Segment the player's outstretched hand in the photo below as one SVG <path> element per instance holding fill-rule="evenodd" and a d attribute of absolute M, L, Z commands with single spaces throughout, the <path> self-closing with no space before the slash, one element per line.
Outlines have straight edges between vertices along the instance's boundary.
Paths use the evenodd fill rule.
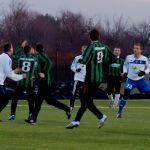
<path fill-rule="evenodd" d="M 144 71 L 140 71 L 138 75 L 140 77 L 141 77 L 145 75 L 145 72 Z"/>
<path fill-rule="evenodd" d="M 45 78 L 45 74 L 43 73 L 39 73 L 40 78 Z"/>
<path fill-rule="evenodd" d="M 35 77 L 33 75 L 30 79 L 33 81 L 35 81 Z"/>
<path fill-rule="evenodd" d="M 23 47 L 23 48 L 27 45 L 27 41 L 26 40 L 22 42 L 21 47 Z"/>
<path fill-rule="evenodd" d="M 25 79 L 26 78 L 26 74 L 22 74 L 23 78 Z"/>
<path fill-rule="evenodd" d="M 23 70 L 20 68 L 16 68 L 14 71 L 16 74 L 21 72 Z"/>
<path fill-rule="evenodd" d="M 80 72 L 81 70 L 81 68 L 79 68 L 75 70 L 77 71 L 75 72 Z"/>

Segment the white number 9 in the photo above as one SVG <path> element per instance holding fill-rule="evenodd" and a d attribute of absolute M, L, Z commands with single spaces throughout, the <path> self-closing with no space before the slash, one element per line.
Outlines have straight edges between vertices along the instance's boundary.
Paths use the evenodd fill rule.
<path fill-rule="evenodd" d="M 98 53 L 97 51 L 97 63 L 102 63 L 103 56 L 103 52 L 99 51 Z"/>

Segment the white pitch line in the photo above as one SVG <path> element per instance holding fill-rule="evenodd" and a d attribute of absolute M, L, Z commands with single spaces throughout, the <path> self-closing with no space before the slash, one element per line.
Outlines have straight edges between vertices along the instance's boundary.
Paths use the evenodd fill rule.
<path fill-rule="evenodd" d="M 124 107 L 127 109 L 150 109 L 150 107 Z M 46 105 L 42 105 L 42 107 L 46 108 L 53 107 L 53 106 Z M 111 109 L 107 107 L 101 107 L 97 106 L 97 108 L 108 109 L 113 110 L 113 108 Z M 28 107 L 28 105 L 17 105 L 17 107 Z M 75 108 L 79 108 L 81 106 L 74 106 Z M 12 105 L 7 105 L 7 107 L 10 107 Z"/>

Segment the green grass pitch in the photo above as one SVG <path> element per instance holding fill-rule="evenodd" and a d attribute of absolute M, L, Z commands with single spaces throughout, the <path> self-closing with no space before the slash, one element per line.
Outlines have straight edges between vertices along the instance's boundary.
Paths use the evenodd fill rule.
<path fill-rule="evenodd" d="M 127 105 L 124 111 L 124 115 L 122 119 L 116 119 L 116 110 L 111 109 L 107 108 L 108 101 L 95 101 L 98 107 L 102 107 L 101 110 L 109 117 L 102 129 L 97 128 L 98 123 L 96 118 L 88 110 L 85 114 L 81 122 L 80 127 L 70 130 L 65 129 L 65 126 L 72 120 L 76 113 L 78 108 L 76 107 L 73 112 L 71 120 L 69 122 L 66 118 L 65 113 L 60 110 L 55 109 L 54 107 L 50 107 L 44 103 L 40 114 L 38 120 L 38 124 L 34 126 L 30 125 L 24 123 L 24 119 L 27 117 L 28 109 L 26 101 L 20 101 L 17 109 L 16 120 L 11 122 L 7 120 L 10 110 L 10 106 L 7 106 L 4 111 L 0 115 L 0 119 L 4 120 L 0 124 L 0 149 L 3 150 L 150 150 L 150 101 L 146 100 L 142 100 L 138 101 L 128 101 Z M 76 102 L 76 106 L 80 106 L 78 102 Z M 68 100 L 64 102 L 68 105 Z"/>

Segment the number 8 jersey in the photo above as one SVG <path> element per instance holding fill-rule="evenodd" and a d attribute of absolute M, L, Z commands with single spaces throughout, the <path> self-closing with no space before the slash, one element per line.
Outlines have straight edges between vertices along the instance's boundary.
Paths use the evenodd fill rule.
<path fill-rule="evenodd" d="M 87 48 L 83 54 L 83 59 L 79 62 L 86 65 L 86 76 L 85 81 L 88 82 L 101 83 L 103 81 L 105 70 L 107 70 L 108 63 L 109 64 L 116 62 L 116 58 L 112 52 L 109 47 L 97 41 L 95 41 L 87 47 Z"/>
<path fill-rule="evenodd" d="M 36 56 L 30 54 L 28 55 L 24 54 L 23 56 L 22 54 L 18 61 L 18 67 L 22 69 L 22 72 L 20 73 L 26 73 L 27 76 L 25 80 L 24 78 L 23 80 L 18 82 L 18 86 L 24 87 L 26 88 L 33 87 L 33 80 L 32 82 L 31 77 L 34 77 L 36 80 L 38 77 L 38 73 L 40 72 L 40 68 L 39 68 L 40 66 L 38 64 L 38 60 Z"/>

